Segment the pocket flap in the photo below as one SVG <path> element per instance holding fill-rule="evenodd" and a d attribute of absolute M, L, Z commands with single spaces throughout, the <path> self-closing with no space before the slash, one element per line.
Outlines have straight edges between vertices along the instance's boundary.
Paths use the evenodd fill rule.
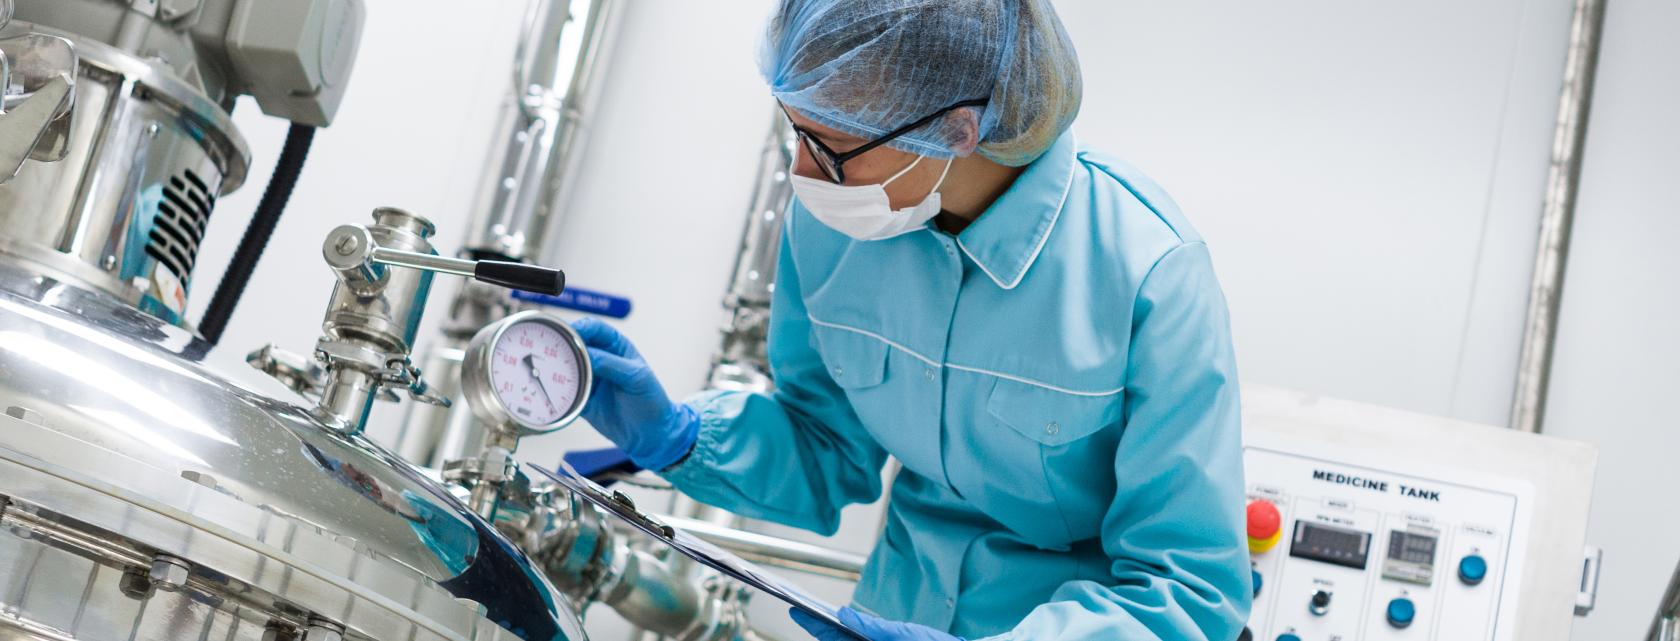
<path fill-rule="evenodd" d="M 859 332 L 818 325 L 813 328 L 821 356 L 831 378 L 842 388 L 853 389 L 868 387 L 881 384 L 884 379 L 886 361 L 890 345 L 879 339 Z"/>
<path fill-rule="evenodd" d="M 1059 446 L 1081 439 L 1117 422 L 1121 416 L 1123 393 L 1117 392 L 1098 396 L 1075 394 L 1007 379 L 998 378 L 987 402 L 988 413 L 1029 439 L 1050 446 Z"/>

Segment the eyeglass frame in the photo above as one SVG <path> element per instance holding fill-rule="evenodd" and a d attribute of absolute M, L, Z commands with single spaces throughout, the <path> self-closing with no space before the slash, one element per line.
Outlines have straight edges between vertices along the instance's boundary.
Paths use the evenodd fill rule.
<path fill-rule="evenodd" d="M 789 119 L 790 125 L 801 143 L 812 156 L 822 174 L 829 180 L 837 184 L 843 184 L 845 180 L 843 164 L 848 161 L 931 123 L 946 114 L 961 108 L 985 106 L 990 100 L 981 98 L 961 101 L 894 130 L 876 139 L 843 153 L 832 150 L 811 132 L 794 123 L 786 105 L 778 103 Z"/>

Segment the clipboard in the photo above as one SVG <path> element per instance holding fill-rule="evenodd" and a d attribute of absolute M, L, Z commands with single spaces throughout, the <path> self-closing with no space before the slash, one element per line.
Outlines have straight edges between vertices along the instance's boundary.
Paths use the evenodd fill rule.
<path fill-rule="evenodd" d="M 523 466 L 535 477 L 545 478 L 571 490 L 574 494 L 693 560 L 788 604 L 829 624 L 858 641 L 871 641 L 868 637 L 842 623 L 837 616 L 838 608 L 814 597 L 800 587 L 729 552 L 640 512 L 631 499 L 620 492 L 609 490 L 580 475 L 567 462 L 561 461 L 553 471 L 528 463 Z"/>

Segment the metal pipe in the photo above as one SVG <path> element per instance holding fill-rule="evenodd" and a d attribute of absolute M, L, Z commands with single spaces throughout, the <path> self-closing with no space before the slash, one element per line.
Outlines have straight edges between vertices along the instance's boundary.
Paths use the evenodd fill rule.
<path fill-rule="evenodd" d="M 1677 567 L 1671 577 L 1664 594 L 1659 602 L 1659 608 L 1646 637 L 1647 641 L 1680 641 L 1676 639 L 1676 633 L 1680 631 L 1676 626 L 1677 619 L 1680 619 L 1680 567 Z"/>
<path fill-rule="evenodd" d="M 748 560 L 776 567 L 857 582 L 867 560 L 865 557 L 816 545 L 721 526 L 707 522 L 673 516 L 654 516 L 660 521 L 734 553 Z"/>
<path fill-rule="evenodd" d="M 722 331 L 723 339 L 708 376 L 708 388 L 767 393 L 772 388 L 766 347 L 770 309 L 783 226 L 793 195 L 787 172 L 794 158 L 795 142 L 791 128 L 779 110 L 773 110 L 771 125 L 761 150 L 754 189 L 748 207 L 736 260 L 723 304 L 730 315 L 729 323 Z"/>
<path fill-rule="evenodd" d="M 740 586 L 716 575 L 686 576 L 668 560 L 633 544 L 645 536 L 595 507 L 572 497 L 568 491 L 551 487 L 532 488 L 524 483 L 511 483 L 503 496 L 503 509 L 496 513 L 499 529 L 514 532 L 513 538 L 535 558 L 546 575 L 564 592 L 583 604 L 598 603 L 608 606 L 630 622 L 650 632 L 681 641 L 724 641 L 737 638 L 746 625 Z"/>
<path fill-rule="evenodd" d="M 557 214 L 569 199 L 584 144 L 585 125 L 598 105 L 607 57 L 621 13 L 617 0 L 533 0 L 516 56 L 511 91 L 499 132 L 501 139 L 492 149 L 488 165 L 497 169 L 484 175 L 477 194 L 474 218 L 464 245 L 467 250 L 494 253 L 517 261 L 538 256 L 545 248 L 547 235 L 558 222 Z"/>
<path fill-rule="evenodd" d="M 620 14 L 619 0 L 532 0 L 513 65 L 513 81 L 495 142 L 491 146 L 473 210 L 473 220 L 463 241 L 464 253 L 523 260 L 543 250 L 548 232 L 558 224 L 558 213 L 566 204 L 582 152 L 584 130 L 596 108 Z M 462 402 L 450 408 L 416 404 L 409 406 L 398 436 L 403 455 L 414 462 L 436 466 L 447 460 L 472 455 L 485 440 L 484 432 Z M 457 290 L 441 335 L 424 359 L 442 389 L 459 390 L 458 381 L 441 379 L 459 375 L 459 353 L 478 330 L 517 309 L 505 292 L 468 280 Z"/>
<path fill-rule="evenodd" d="M 328 370 L 319 403 L 313 414 L 321 421 L 348 434 L 360 433 L 365 425 L 378 389 L 378 382 L 373 375 L 355 368 L 343 367 Z"/>
<path fill-rule="evenodd" d="M 599 597 L 599 601 L 639 627 L 666 636 L 677 636 L 718 627 L 712 620 L 714 607 L 703 590 L 693 581 L 681 576 L 666 564 L 644 551 L 626 548 L 623 557 L 626 561 L 619 579 L 611 589 Z"/>
<path fill-rule="evenodd" d="M 1541 218 L 1538 249 L 1532 280 L 1511 417 L 1511 428 L 1535 434 L 1542 429 L 1551 371 L 1568 252 L 1578 196 L 1583 155 L 1601 41 L 1606 0 L 1575 0 L 1568 49 Z"/>

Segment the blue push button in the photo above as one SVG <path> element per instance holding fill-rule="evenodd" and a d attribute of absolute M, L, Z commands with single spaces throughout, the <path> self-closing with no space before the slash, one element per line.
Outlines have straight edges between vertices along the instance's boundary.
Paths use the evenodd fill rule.
<path fill-rule="evenodd" d="M 1285 633 L 1279 635 L 1275 641 L 1301 641 L 1300 637 L 1292 633 Z"/>
<path fill-rule="evenodd" d="M 1462 582 L 1468 585 L 1475 586 L 1482 582 L 1486 577 L 1488 570 L 1487 561 L 1481 556 L 1474 553 L 1463 558 L 1458 565 L 1458 575 Z"/>
<path fill-rule="evenodd" d="M 1409 627 L 1415 619 L 1416 611 L 1414 602 L 1408 598 L 1400 597 L 1390 601 L 1387 607 L 1386 615 L 1388 623 L 1396 628 L 1403 629 Z"/>
<path fill-rule="evenodd" d="M 1262 575 L 1256 570 L 1251 569 L 1253 596 L 1258 597 L 1261 591 L 1263 582 Z"/>

